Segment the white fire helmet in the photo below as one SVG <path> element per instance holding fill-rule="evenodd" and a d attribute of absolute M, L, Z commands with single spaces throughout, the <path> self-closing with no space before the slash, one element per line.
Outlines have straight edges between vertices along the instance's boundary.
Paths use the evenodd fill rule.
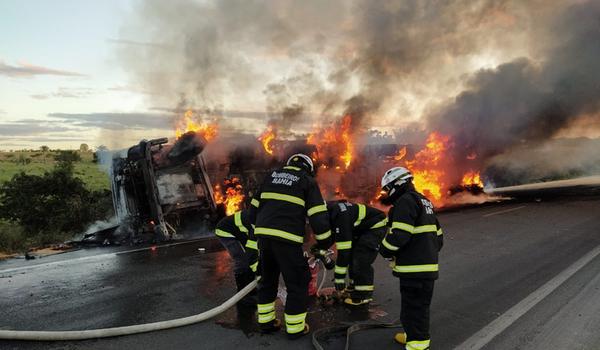
<path fill-rule="evenodd" d="M 299 153 L 293 155 L 287 160 L 286 165 L 291 166 L 289 165 L 294 166 L 303 165 L 311 174 L 314 173 L 314 165 L 312 159 L 308 156 L 304 154 Z"/>
<path fill-rule="evenodd" d="M 383 191 L 388 192 L 388 196 L 394 193 L 396 186 L 400 186 L 408 181 L 414 177 L 407 168 L 401 167 L 395 167 L 386 171 L 382 178 L 381 183 L 381 187 Z"/>

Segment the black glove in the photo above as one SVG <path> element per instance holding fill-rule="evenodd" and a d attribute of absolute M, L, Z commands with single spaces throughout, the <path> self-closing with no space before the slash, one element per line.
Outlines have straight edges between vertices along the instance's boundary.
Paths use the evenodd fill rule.
<path fill-rule="evenodd" d="M 320 254 L 321 248 L 319 248 L 318 244 L 315 244 L 311 246 L 310 251 L 315 257 Z"/>
<path fill-rule="evenodd" d="M 317 245 L 313 245 L 310 250 L 314 257 L 316 259 L 320 260 L 324 265 L 327 270 L 332 270 L 335 266 L 335 261 L 328 255 L 328 251 L 326 250 L 320 249 Z"/>

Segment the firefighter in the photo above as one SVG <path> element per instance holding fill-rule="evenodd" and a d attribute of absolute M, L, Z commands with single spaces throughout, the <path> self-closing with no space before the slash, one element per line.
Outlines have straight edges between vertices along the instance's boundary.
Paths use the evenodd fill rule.
<path fill-rule="evenodd" d="M 438 254 L 443 244 L 443 234 L 432 204 L 425 196 L 415 190 L 412 180 L 413 176 L 408 170 L 402 167 L 395 167 L 388 170 L 384 175 L 381 182 L 382 192 L 382 204 L 392 205 L 388 217 L 388 232 L 385 237 L 380 248 L 381 256 L 392 260 L 393 274 L 400 279 L 401 302 L 401 321 L 405 331 L 395 335 L 395 339 L 398 343 L 405 344 L 407 350 L 422 349 L 429 349 L 430 340 L 429 329 L 429 321 L 430 307 L 434 286 L 434 282 L 438 277 Z"/>
<path fill-rule="evenodd" d="M 387 219 L 385 213 L 377 209 L 363 204 L 344 201 L 328 202 L 328 209 L 332 231 L 336 242 L 337 254 L 334 283 L 336 291 L 341 293 L 345 291 L 349 293 L 349 297 L 344 299 L 344 303 L 352 306 L 365 305 L 372 301 L 372 295 L 374 288 L 374 271 L 372 265 L 378 254 L 379 245 L 385 235 Z M 349 278 L 349 284 L 346 286 L 346 274 Z"/>
<path fill-rule="evenodd" d="M 258 240 L 261 276 L 258 287 L 258 322 L 263 333 L 270 333 L 279 329 L 281 325 L 275 314 L 275 303 L 278 289 L 279 275 L 282 274 L 287 290 L 287 297 L 284 314 L 287 335 L 291 339 L 297 339 L 309 332 L 309 328 L 305 321 L 308 301 L 308 284 L 310 280 L 309 268 L 301 246 L 305 240 L 305 229 L 307 216 L 314 233 L 318 249 L 327 249 L 333 243 L 326 206 L 314 177 L 314 166 L 310 157 L 303 154 L 295 154 L 290 157 L 284 167 L 269 173 L 251 202 L 252 219 L 255 223 L 254 233 Z"/>
<path fill-rule="evenodd" d="M 220 220 L 216 227 L 215 232 L 221 243 L 227 250 L 234 262 L 234 272 L 237 289 L 239 291 L 254 280 L 257 271 L 258 259 L 258 250 L 256 241 L 250 236 L 252 228 L 249 218 L 249 210 L 235 211 L 235 213 Z M 241 302 L 243 305 L 256 306 L 256 292 L 250 292 Z"/>

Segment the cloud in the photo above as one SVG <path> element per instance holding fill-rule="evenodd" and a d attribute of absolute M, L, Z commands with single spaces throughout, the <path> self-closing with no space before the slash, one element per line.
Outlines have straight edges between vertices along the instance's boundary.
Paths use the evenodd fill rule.
<path fill-rule="evenodd" d="M 55 136 L 24 136 L 16 138 L 9 139 L 14 142 L 26 142 L 30 143 L 35 142 L 35 143 L 42 142 L 70 142 L 74 141 L 81 142 L 89 142 L 89 139 L 80 135 L 75 135 L 71 136 L 67 135 L 59 135 Z M 1 144 L 4 145 L 6 144 Z"/>
<path fill-rule="evenodd" d="M 32 120 L 23 120 L 15 122 L 0 123 L 0 136 L 5 137 L 12 137 L 17 136 L 19 137 L 46 134 L 56 132 L 61 132 L 72 131 L 73 129 L 63 126 L 53 125 L 51 122 L 49 126 L 47 121 Z"/>
<path fill-rule="evenodd" d="M 9 65 L 0 60 L 0 75 L 3 75 L 14 78 L 27 78 L 42 75 L 69 76 L 84 77 L 87 75 L 79 73 L 68 71 L 53 69 L 51 68 L 33 65 L 26 63 L 20 63 L 15 66 Z"/>
<path fill-rule="evenodd" d="M 172 118 L 170 115 L 155 113 L 83 113 L 79 114 L 75 113 L 51 113 L 47 115 L 52 118 L 62 119 L 63 121 L 68 122 L 75 126 L 93 128 L 99 128 L 111 130 L 135 129 L 139 130 L 158 129 L 172 130 Z"/>
<path fill-rule="evenodd" d="M 154 129 L 173 130 L 174 120 L 179 116 L 183 115 L 185 109 L 158 107 L 154 107 L 150 109 L 157 112 L 107 113 L 49 113 L 48 117 L 60 119 L 72 125 L 82 127 L 99 128 L 111 130 L 120 130 L 124 129 L 143 130 Z M 195 110 L 196 114 L 209 116 L 210 119 L 215 119 L 227 122 L 231 120 L 231 127 L 235 126 L 239 121 L 244 119 L 252 121 L 262 120 L 267 121 L 268 115 L 264 112 L 226 110 L 222 111 L 209 111 Z"/>
<path fill-rule="evenodd" d="M 75 88 L 59 87 L 55 92 L 43 94 L 33 94 L 29 97 L 36 99 L 61 98 L 85 98 L 90 96 L 93 94 L 94 90 L 90 88 L 85 88 L 81 87 L 79 88 Z"/>

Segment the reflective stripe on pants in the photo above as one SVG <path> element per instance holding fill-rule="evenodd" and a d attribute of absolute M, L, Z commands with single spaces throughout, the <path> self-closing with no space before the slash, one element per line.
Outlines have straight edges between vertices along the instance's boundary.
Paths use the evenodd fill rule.
<path fill-rule="evenodd" d="M 294 315 L 290 315 L 286 313 L 284 314 L 286 326 L 286 332 L 290 334 L 293 334 L 301 332 L 304 330 L 305 324 L 306 312 L 303 313 Z"/>
<path fill-rule="evenodd" d="M 257 305 L 258 317 L 258 322 L 264 324 L 264 323 L 268 323 L 274 320 L 275 318 L 275 301 L 272 301 L 274 302 L 263 304 L 259 304 Z"/>

